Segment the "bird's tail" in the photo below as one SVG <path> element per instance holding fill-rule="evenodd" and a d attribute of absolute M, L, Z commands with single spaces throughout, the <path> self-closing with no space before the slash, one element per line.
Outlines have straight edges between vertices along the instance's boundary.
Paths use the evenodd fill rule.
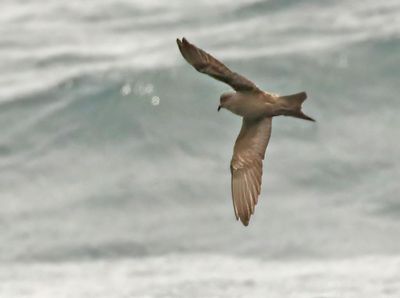
<path fill-rule="evenodd" d="M 300 92 L 295 94 L 282 96 L 279 97 L 282 107 L 281 114 L 286 116 L 290 116 L 294 117 L 311 121 L 315 121 L 314 119 L 306 115 L 301 111 L 302 105 L 302 103 L 306 100 L 307 96 L 308 95 L 304 92 Z"/>

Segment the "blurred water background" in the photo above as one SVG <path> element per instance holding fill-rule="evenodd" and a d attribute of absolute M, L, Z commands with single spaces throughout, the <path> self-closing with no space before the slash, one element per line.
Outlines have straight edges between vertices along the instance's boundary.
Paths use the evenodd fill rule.
<path fill-rule="evenodd" d="M 376 1 L 262 1 L 254 0 L 144 1 L 128 0 L 92 1 L 28 1 L 2 0 L 0 19 L 0 229 L 0 297 L 228 297 L 325 297 L 399 297 L 400 293 L 400 117 L 400 2 L 396 0 Z M 247 229 L 235 221 L 231 202 L 229 165 L 234 141 L 242 124 L 240 119 L 225 111 L 216 113 L 219 95 L 230 87 L 195 72 L 180 56 L 174 39 L 183 36 L 213 54 L 266 90 L 283 94 L 307 91 L 308 95 L 304 111 L 318 120 L 316 124 L 291 118 L 276 118 L 264 165 L 263 190 L 256 212 Z"/>

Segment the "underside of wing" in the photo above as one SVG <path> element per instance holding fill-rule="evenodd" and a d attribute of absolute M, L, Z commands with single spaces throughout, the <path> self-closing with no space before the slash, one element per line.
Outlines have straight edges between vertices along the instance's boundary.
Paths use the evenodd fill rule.
<path fill-rule="evenodd" d="M 251 91 L 258 92 L 260 91 L 256 85 L 252 82 L 244 77 L 232 71 L 222 63 L 212 56 L 206 52 L 201 49 L 190 43 L 184 38 L 181 40 L 177 39 L 177 43 L 180 51 L 185 60 L 189 63 L 198 71 L 206 74 L 216 79 L 226 83 L 230 85 L 234 90 L 239 91 Z"/>
<path fill-rule="evenodd" d="M 257 204 L 261 189 L 263 167 L 262 163 L 271 133 L 271 128 L 272 118 L 268 117 L 257 120 L 253 120 L 243 119 L 242 127 L 234 147 L 234 151 L 231 163 L 231 169 L 232 179 L 231 183 L 232 197 L 236 219 L 240 219 L 243 224 L 247 226 L 251 216 L 254 212 L 255 206 Z"/>

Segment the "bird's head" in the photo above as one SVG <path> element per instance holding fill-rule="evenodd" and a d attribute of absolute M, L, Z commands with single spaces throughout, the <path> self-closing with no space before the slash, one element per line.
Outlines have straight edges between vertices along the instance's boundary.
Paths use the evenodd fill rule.
<path fill-rule="evenodd" d="M 222 108 L 228 108 L 233 99 L 234 92 L 224 92 L 220 97 L 220 103 L 218 107 L 218 111 Z"/>

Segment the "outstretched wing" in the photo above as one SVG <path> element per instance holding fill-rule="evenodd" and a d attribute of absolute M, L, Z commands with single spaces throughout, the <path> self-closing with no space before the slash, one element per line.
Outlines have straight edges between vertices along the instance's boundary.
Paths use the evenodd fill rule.
<path fill-rule="evenodd" d="M 231 163 L 231 172 L 232 176 L 231 185 L 233 202 L 236 219 L 240 219 L 242 223 L 247 227 L 250 217 L 254 212 L 255 205 L 257 204 L 261 188 L 262 164 L 265 154 L 266 148 L 270 139 L 272 119 L 270 116 L 256 120 L 243 118 L 242 127 L 234 147 L 234 151 Z"/>
<path fill-rule="evenodd" d="M 216 79 L 226 83 L 230 85 L 234 90 L 239 91 L 253 91 L 257 92 L 261 90 L 257 87 L 254 83 L 242 76 L 232 71 L 219 61 L 212 56 L 201 49 L 190 43 L 184 38 L 183 38 L 181 42 L 178 38 L 177 43 L 180 51 L 185 60 L 189 63 L 198 71 L 206 74 Z"/>

